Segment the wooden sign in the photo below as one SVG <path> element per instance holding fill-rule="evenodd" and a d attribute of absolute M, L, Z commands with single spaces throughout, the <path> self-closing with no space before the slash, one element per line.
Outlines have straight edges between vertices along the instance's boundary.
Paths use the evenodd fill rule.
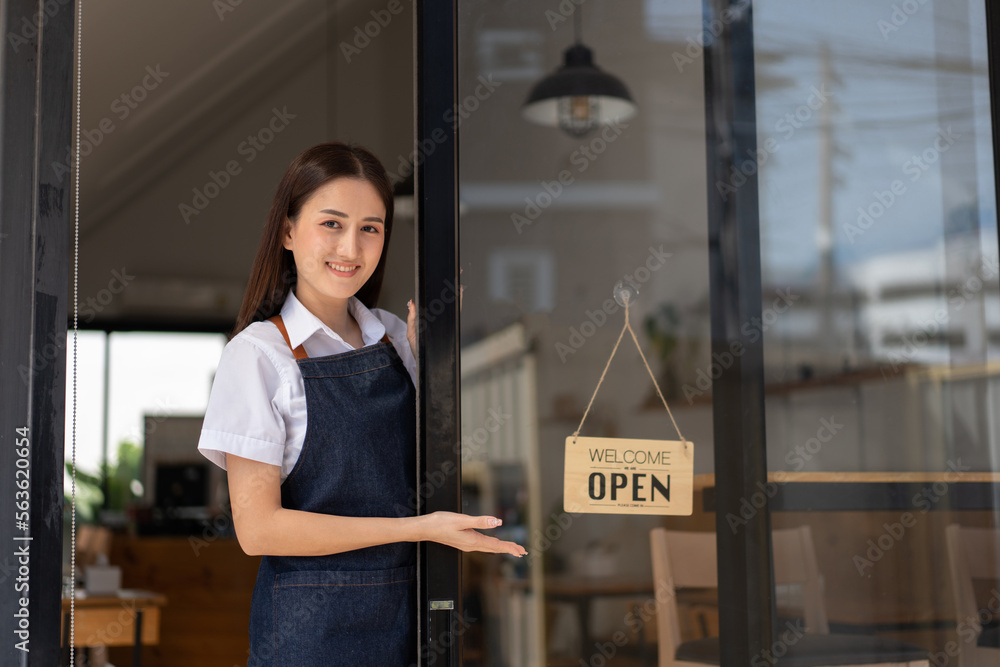
<path fill-rule="evenodd" d="M 566 440 L 566 450 L 564 474 L 564 508 L 577 507 L 576 511 L 584 513 L 625 514 L 691 515 L 693 502 L 693 446 L 692 442 L 658 440 L 580 437 L 569 436 Z"/>

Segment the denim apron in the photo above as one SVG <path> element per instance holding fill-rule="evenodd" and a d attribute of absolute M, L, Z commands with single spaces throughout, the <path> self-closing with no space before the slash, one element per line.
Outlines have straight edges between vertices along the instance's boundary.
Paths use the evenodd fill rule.
<path fill-rule="evenodd" d="M 346 516 L 394 517 L 413 516 L 411 504 L 415 477 L 415 391 L 409 374 L 386 336 L 380 343 L 339 354 L 309 359 L 301 345 L 293 351 L 304 381 L 307 410 L 307 426 L 301 456 L 281 486 L 282 508 Z M 263 556 L 251 600 L 249 667 L 373 666 L 390 667 L 416 664 L 415 543 L 399 542 L 323 556 Z M 289 337 L 279 316 L 271 318 L 291 348 Z"/>

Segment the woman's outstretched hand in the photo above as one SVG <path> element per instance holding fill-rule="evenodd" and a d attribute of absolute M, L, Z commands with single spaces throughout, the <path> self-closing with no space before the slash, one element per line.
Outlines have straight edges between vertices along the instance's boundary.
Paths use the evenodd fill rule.
<path fill-rule="evenodd" d="M 422 532 L 425 540 L 437 542 L 467 552 L 505 553 L 519 557 L 526 555 L 526 550 L 520 545 L 480 533 L 477 529 L 491 529 L 501 525 L 501 520 L 488 516 L 470 516 L 451 512 L 437 511 L 423 517 L 424 524 Z"/>

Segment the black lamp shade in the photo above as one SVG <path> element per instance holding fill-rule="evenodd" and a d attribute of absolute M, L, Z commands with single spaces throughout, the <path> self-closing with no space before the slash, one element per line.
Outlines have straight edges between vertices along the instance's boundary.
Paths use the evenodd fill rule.
<path fill-rule="evenodd" d="M 574 136 L 580 136 L 598 125 L 625 120 L 635 115 L 637 109 L 625 85 L 617 78 L 601 70 L 594 65 L 592 51 L 582 44 L 575 44 L 565 51 L 563 64 L 557 71 L 538 82 L 534 87 L 522 108 L 522 114 L 525 119 L 538 124 L 562 128 Z"/>

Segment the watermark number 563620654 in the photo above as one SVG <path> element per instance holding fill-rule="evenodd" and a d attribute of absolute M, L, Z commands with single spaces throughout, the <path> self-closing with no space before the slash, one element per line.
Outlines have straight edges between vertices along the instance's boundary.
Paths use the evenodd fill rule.
<path fill-rule="evenodd" d="M 29 605 L 30 544 L 31 538 L 29 533 L 30 499 L 30 449 L 29 426 L 15 428 L 17 436 L 15 440 L 15 525 L 18 530 L 23 531 L 24 535 L 14 535 L 13 539 L 18 546 L 13 550 L 17 563 L 17 575 L 14 579 L 14 587 L 17 603 L 14 615 L 16 625 L 14 631 L 18 641 L 14 644 L 17 649 L 25 652 L 29 651 L 30 630 Z"/>

